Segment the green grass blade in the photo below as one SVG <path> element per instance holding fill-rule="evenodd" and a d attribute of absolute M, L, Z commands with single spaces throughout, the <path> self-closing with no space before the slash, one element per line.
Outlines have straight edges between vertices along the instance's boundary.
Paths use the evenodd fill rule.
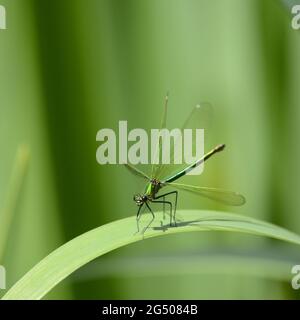
<path fill-rule="evenodd" d="M 300 245 L 300 236 L 280 227 L 261 221 L 251 218 L 239 215 L 215 211 L 183 210 L 178 212 L 182 218 L 178 227 L 169 228 L 162 226 L 158 213 L 155 221 L 144 235 L 136 234 L 136 224 L 135 217 L 131 217 L 115 221 L 92 230 L 79 236 L 60 247 L 45 258 L 33 268 L 7 292 L 3 299 L 41 299 L 55 286 L 72 273 L 82 266 L 94 259 L 108 252 L 131 243 L 148 238 L 183 232 L 202 231 L 214 231 L 212 230 L 239 232 L 269 237 L 282 240 Z"/>
<path fill-rule="evenodd" d="M 2 260 L 3 256 L 6 246 L 8 236 L 10 228 L 17 205 L 21 191 L 24 180 L 27 170 L 29 158 L 29 150 L 26 145 L 22 145 L 18 148 L 14 164 L 6 196 L 5 204 L 0 213 L 0 263 Z"/>

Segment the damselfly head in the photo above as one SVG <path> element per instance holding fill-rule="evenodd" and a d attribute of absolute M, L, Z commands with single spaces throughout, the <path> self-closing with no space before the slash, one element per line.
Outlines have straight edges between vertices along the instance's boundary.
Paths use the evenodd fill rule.
<path fill-rule="evenodd" d="M 141 206 L 145 201 L 144 196 L 143 196 L 140 194 L 135 194 L 133 198 L 133 199 L 138 206 Z"/>

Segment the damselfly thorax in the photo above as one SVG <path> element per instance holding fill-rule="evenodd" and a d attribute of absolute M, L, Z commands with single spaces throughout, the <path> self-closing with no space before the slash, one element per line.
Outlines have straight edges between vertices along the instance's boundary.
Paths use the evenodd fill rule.
<path fill-rule="evenodd" d="M 151 179 L 149 184 L 146 186 L 145 195 L 147 195 L 148 199 L 151 200 L 155 199 L 158 192 L 162 187 L 162 186 L 159 180 L 155 179 Z"/>

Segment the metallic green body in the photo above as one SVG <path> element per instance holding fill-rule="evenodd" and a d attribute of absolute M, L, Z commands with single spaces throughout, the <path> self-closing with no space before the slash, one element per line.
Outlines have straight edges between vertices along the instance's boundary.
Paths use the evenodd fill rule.
<path fill-rule="evenodd" d="M 149 200 L 155 199 L 156 197 L 156 195 L 161 188 L 162 186 L 158 180 L 154 179 L 152 179 L 149 184 L 146 185 L 145 194 Z"/>

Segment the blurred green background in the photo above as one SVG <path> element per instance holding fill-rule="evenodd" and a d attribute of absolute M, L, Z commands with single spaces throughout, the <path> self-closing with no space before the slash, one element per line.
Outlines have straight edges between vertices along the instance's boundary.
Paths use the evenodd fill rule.
<path fill-rule="evenodd" d="M 98 226 L 137 213 L 131 196 L 144 187 L 120 165 L 99 166 L 95 157 L 98 144 L 95 139 L 97 131 L 102 128 L 117 128 L 118 120 L 128 120 L 130 128 L 158 128 L 165 92 L 170 91 L 170 122 L 179 125 L 186 114 L 198 101 L 210 101 L 214 107 L 214 122 L 207 149 L 218 143 L 227 143 L 226 151 L 208 162 L 203 175 L 185 179 L 190 183 L 239 191 L 247 197 L 247 204 L 240 208 L 231 208 L 187 194 L 180 194 L 179 208 L 215 209 L 235 212 L 266 220 L 300 233 L 300 184 L 299 105 L 300 43 L 299 32 L 291 28 L 290 6 L 297 1 L 256 0 L 51 0 L 1 0 L 7 11 L 7 30 L 0 30 L 0 207 L 10 207 L 13 217 L 6 242 L 2 239 L 4 251 L 0 263 L 6 267 L 8 288 L 51 251 L 76 236 Z M 143 241 L 115 251 L 87 265 L 56 287 L 46 298 L 53 299 L 123 298 L 234 299 L 299 299 L 300 293 L 291 288 L 291 265 L 300 264 L 300 254 L 294 246 L 284 245 L 277 241 L 236 234 L 210 232 L 204 233 L 176 235 Z M 9 190 L 17 188 L 12 175 L 17 149 L 25 143 L 30 151 L 29 167 L 14 205 L 9 206 Z"/>

